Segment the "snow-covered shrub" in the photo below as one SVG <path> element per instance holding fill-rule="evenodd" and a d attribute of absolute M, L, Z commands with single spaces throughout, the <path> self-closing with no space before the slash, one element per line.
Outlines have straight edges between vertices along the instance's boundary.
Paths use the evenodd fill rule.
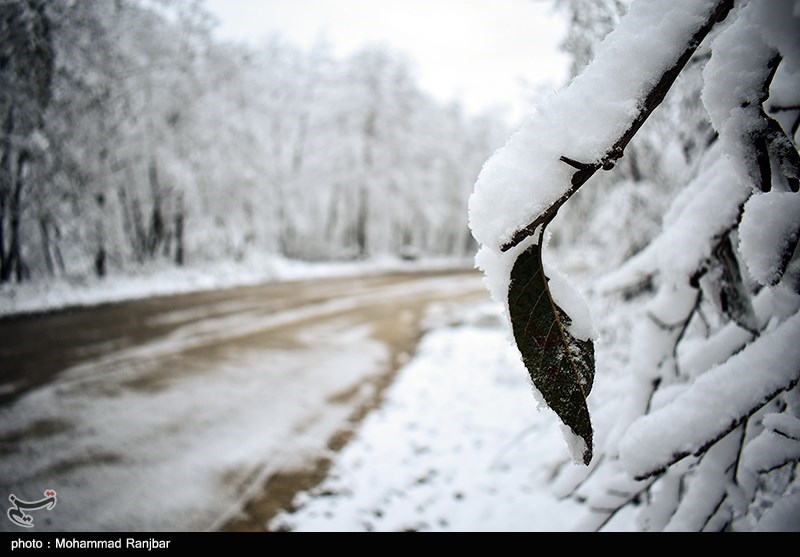
<path fill-rule="evenodd" d="M 557 489 L 592 509 L 582 528 L 599 529 L 609 524 L 620 510 L 638 506 L 638 525 L 646 530 L 796 529 L 800 524 L 800 481 L 796 480 L 800 452 L 800 258 L 796 252 L 800 228 L 800 159 L 795 138 L 800 120 L 800 4 L 793 0 L 748 1 L 718 0 L 638 0 L 597 49 L 594 60 L 568 87 L 547 101 L 485 166 L 470 202 L 470 224 L 482 247 L 477 259 L 494 298 L 504 305 L 514 336 L 537 391 L 562 420 L 576 459 L 590 464 L 561 473 Z M 644 281 L 656 287 L 633 334 L 623 406 L 588 400 L 594 374 L 590 322 L 570 308 L 577 306 L 574 292 L 548 285 L 555 273 L 540 262 L 545 229 L 562 205 L 598 171 L 614 168 L 633 138 L 687 65 L 705 40 L 702 101 L 718 139 L 699 146 L 691 175 L 664 215 L 660 233 L 644 248 L 597 285 L 608 291 L 639 291 Z M 676 134 L 691 138 L 698 122 L 674 121 Z M 587 409 L 613 413 L 593 432 Z M 663 138 L 665 148 L 674 138 Z"/>

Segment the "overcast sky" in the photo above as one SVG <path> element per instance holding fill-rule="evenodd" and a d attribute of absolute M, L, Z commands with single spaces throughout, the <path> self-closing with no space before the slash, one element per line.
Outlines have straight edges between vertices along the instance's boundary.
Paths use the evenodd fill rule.
<path fill-rule="evenodd" d="M 222 38 L 243 40 L 255 44 L 268 33 L 278 33 L 293 43 L 309 49 L 323 35 L 337 55 L 346 55 L 367 42 L 381 42 L 405 53 L 413 61 L 421 86 L 441 100 L 459 100 L 467 110 L 476 111 L 496 106 L 508 106 L 515 117 L 520 112 L 527 92 L 543 88 L 551 90 L 563 84 L 567 76 L 567 59 L 557 48 L 565 32 L 565 24 L 549 0 L 206 0 L 208 8 L 221 20 L 217 33 Z"/>

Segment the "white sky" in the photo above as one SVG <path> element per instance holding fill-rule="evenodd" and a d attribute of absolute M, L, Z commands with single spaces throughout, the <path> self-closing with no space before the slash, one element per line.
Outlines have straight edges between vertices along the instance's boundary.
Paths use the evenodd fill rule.
<path fill-rule="evenodd" d="M 498 106 L 509 107 L 512 117 L 519 116 L 530 94 L 543 87 L 552 90 L 563 84 L 567 77 L 568 58 L 557 50 L 565 31 L 565 24 L 550 0 L 206 0 L 207 6 L 220 20 L 219 37 L 256 43 L 268 33 L 277 33 L 301 47 L 309 48 L 321 37 L 325 37 L 336 55 L 346 55 L 368 42 L 380 42 L 405 53 L 414 63 L 421 86 L 441 100 L 459 100 L 467 110 L 476 111 Z"/>

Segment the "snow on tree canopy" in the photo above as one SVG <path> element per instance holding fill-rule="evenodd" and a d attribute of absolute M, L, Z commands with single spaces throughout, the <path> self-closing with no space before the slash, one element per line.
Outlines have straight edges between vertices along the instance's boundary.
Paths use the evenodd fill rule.
<path fill-rule="evenodd" d="M 642 0 L 634 4 L 615 30 L 602 43 L 592 64 L 566 88 L 544 102 L 534 114 L 530 115 L 502 149 L 498 150 L 482 169 L 469 204 L 471 229 L 477 242 L 495 249 L 509 241 L 516 232 L 536 219 L 569 190 L 574 169 L 560 160 L 562 156 L 587 164 L 599 161 L 636 118 L 645 95 L 679 56 L 696 31 L 716 8 L 719 2 L 712 0 Z"/>

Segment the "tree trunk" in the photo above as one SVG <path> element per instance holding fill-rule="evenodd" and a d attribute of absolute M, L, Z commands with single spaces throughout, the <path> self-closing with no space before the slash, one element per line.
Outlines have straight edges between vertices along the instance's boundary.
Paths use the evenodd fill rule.
<path fill-rule="evenodd" d="M 158 178 L 157 167 L 155 161 L 151 161 L 149 168 L 149 179 L 153 204 L 151 217 L 150 228 L 148 232 L 147 249 L 147 254 L 149 258 L 153 259 L 164 239 L 164 222 L 161 205 L 163 201 L 160 184 Z"/>
<path fill-rule="evenodd" d="M 176 212 L 174 218 L 174 227 L 176 247 L 175 250 L 175 262 L 177 266 L 183 266 L 184 262 L 184 208 L 183 197 L 181 194 L 178 199 Z"/>
<path fill-rule="evenodd" d="M 10 223 L 8 252 L 0 276 L 0 282 L 8 282 L 13 274 L 18 283 L 25 279 L 25 267 L 22 257 L 20 235 L 21 211 L 21 199 L 24 182 L 24 171 L 30 157 L 28 152 L 24 150 L 17 156 L 16 178 L 13 193 L 11 197 L 9 211 Z"/>
<path fill-rule="evenodd" d="M 48 219 L 46 215 L 39 216 L 39 226 L 43 257 L 44 257 L 46 268 L 49 276 L 51 277 L 55 276 L 55 269 L 51 252 L 51 247 L 49 234 Z"/>
<path fill-rule="evenodd" d="M 96 197 L 96 201 L 98 208 L 98 218 L 96 224 L 96 235 L 97 247 L 94 264 L 97 277 L 101 278 L 106 276 L 106 260 L 105 237 L 103 226 L 103 211 L 105 204 L 105 198 L 103 194 L 98 194 Z"/>
<path fill-rule="evenodd" d="M 134 237 L 133 241 L 135 249 L 135 255 L 138 263 L 143 263 L 146 258 L 147 238 L 142 221 L 143 221 L 141 206 L 139 199 L 135 197 L 134 198 L 131 203 L 131 218 L 133 226 Z"/>
<path fill-rule="evenodd" d="M 3 154 L 0 160 L 0 282 L 5 282 L 6 270 L 7 251 L 6 244 L 6 232 L 8 207 L 13 183 L 12 162 L 12 151 L 13 147 L 12 136 L 14 130 L 13 109 L 9 108 L 4 124 L 3 129 L 4 134 L 3 141 Z"/>
<path fill-rule="evenodd" d="M 369 201 L 368 190 L 366 184 L 363 184 L 358 193 L 358 208 L 356 216 L 355 237 L 356 243 L 358 250 L 359 257 L 363 258 L 367 256 L 368 250 L 368 232 L 367 227 L 368 223 L 369 211 L 368 205 Z"/>

